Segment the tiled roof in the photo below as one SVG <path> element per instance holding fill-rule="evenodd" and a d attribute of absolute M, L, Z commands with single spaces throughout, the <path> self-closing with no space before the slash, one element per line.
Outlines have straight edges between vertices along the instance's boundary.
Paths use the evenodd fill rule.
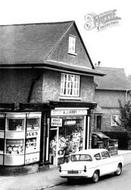
<path fill-rule="evenodd" d="M 73 23 L 73 20 L 68 22 L 48 23 L 28 24 L 4 25 L 0 26 L 0 65 L 4 64 L 8 65 L 15 64 L 20 64 L 18 63 L 24 64 L 29 63 L 27 64 L 39 63 L 43 63 L 43 61 L 57 42 Z"/>
<path fill-rule="evenodd" d="M 3 68 L 7 68 L 12 66 L 13 64 L 13 67 L 22 67 L 30 66 L 37 67 L 37 68 L 42 66 L 46 67 L 47 66 L 51 68 L 55 67 L 58 68 L 70 70 L 77 72 L 81 72 L 86 74 L 103 76 L 103 73 L 97 71 L 92 67 L 94 67 L 90 59 L 90 64 L 92 65 L 90 69 L 86 68 L 80 67 L 82 66 L 74 67 L 68 64 L 64 65 L 60 63 L 50 62 L 45 59 L 49 57 L 47 56 L 52 52 L 55 47 L 68 31 L 72 26 L 76 22 L 72 21 L 68 21 L 66 22 L 44 23 L 23 24 L 7 25 L 0 25 L 0 67 Z M 90 57 L 87 54 L 88 58 Z"/>
<path fill-rule="evenodd" d="M 123 68 L 118 68 L 102 67 L 97 67 L 96 70 L 105 73 L 105 76 L 101 77 L 97 77 L 97 76 L 95 77 L 96 89 L 105 90 L 126 90 L 130 89 L 129 83 L 128 82 L 127 77 L 125 73 Z"/>

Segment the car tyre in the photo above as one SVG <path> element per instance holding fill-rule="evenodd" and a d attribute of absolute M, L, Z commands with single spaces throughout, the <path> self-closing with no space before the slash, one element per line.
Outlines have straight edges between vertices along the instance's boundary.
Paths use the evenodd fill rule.
<path fill-rule="evenodd" d="M 122 165 L 120 164 L 118 164 L 117 169 L 115 173 L 116 177 L 117 176 L 121 175 L 122 171 Z"/>
<path fill-rule="evenodd" d="M 97 183 L 99 180 L 99 172 L 97 171 L 96 170 L 93 174 L 92 178 L 92 182 L 95 183 Z"/>

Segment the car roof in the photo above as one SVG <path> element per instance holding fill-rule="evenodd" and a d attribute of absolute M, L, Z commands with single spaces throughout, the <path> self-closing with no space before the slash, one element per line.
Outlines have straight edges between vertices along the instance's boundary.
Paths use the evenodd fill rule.
<path fill-rule="evenodd" d="M 103 151 L 107 151 L 107 149 L 85 149 L 87 150 L 82 150 L 74 153 L 71 155 L 78 154 L 88 154 L 92 155 L 103 152 Z"/>

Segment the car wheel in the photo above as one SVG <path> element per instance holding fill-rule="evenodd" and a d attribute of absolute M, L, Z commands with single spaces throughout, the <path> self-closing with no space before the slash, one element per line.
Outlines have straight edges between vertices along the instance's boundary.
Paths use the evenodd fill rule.
<path fill-rule="evenodd" d="M 118 164 L 117 169 L 115 173 L 116 177 L 117 176 L 121 175 L 122 171 L 122 165 L 120 164 Z"/>
<path fill-rule="evenodd" d="M 97 171 L 95 171 L 92 177 L 92 181 L 93 183 L 97 183 L 99 180 L 99 172 Z"/>

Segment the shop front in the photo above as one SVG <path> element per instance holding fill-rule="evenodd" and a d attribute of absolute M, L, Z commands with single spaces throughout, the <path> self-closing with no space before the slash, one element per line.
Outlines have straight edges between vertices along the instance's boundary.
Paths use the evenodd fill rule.
<path fill-rule="evenodd" d="M 55 108 L 55 109 L 51 111 L 51 121 L 50 134 L 49 149 L 50 163 L 53 165 L 58 165 L 68 160 L 68 156 L 70 153 L 89 148 L 90 138 L 90 116 L 89 114 L 90 110 L 89 108 L 75 107 L 64 108 L 60 107 L 61 108 Z"/>
<path fill-rule="evenodd" d="M 1 102 L 0 107 L 0 174 L 5 175 L 15 174 L 22 173 L 30 173 L 38 171 L 40 167 L 44 167 L 49 164 L 49 138 L 50 114 L 50 110 L 54 108 L 47 104 L 19 104 L 19 107 L 16 107 L 15 104 L 2 104 Z"/>
<path fill-rule="evenodd" d="M 17 166 L 26 165 L 34 163 L 39 162 L 40 158 L 40 141 L 41 121 L 41 113 L 39 112 L 25 112 L 27 113 L 19 112 L 2 112 L 4 113 L 0 113 L 0 161 L 0 165 L 3 166 Z"/>

